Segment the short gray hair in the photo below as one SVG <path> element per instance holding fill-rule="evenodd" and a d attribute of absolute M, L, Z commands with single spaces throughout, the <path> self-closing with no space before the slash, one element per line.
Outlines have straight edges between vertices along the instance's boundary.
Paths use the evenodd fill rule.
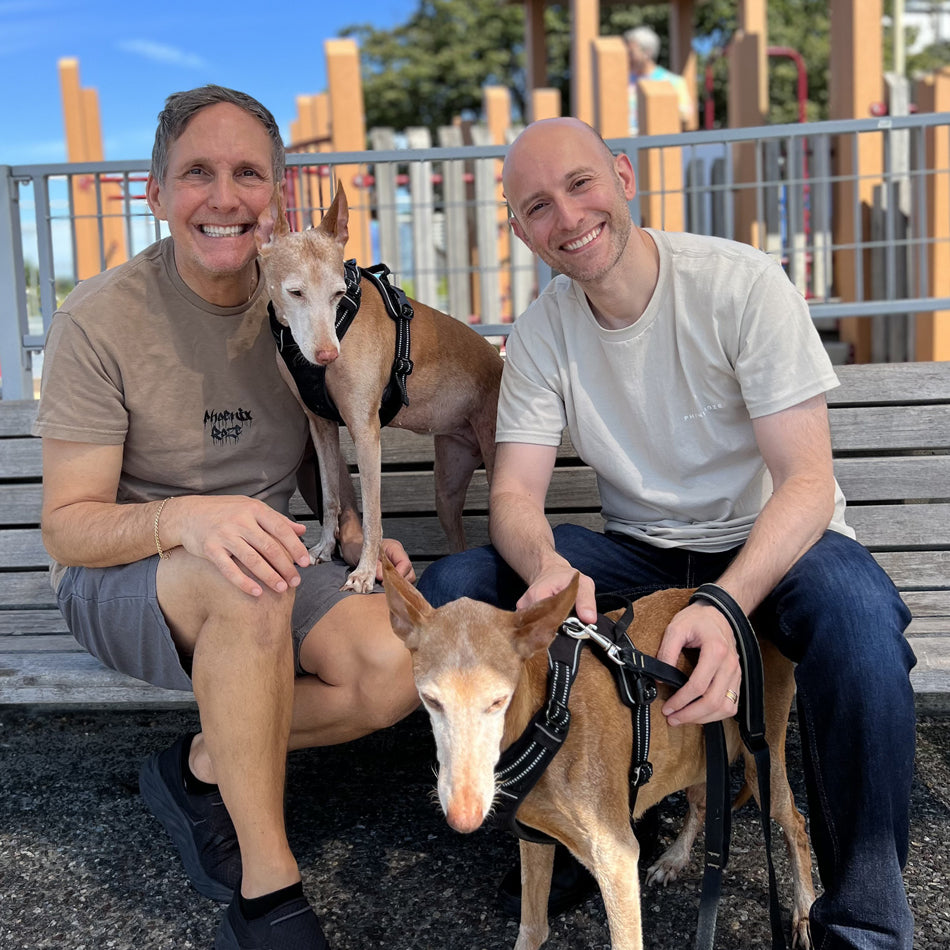
<path fill-rule="evenodd" d="M 654 63 L 658 60 L 661 44 L 658 34 L 650 26 L 642 25 L 624 32 L 624 39 L 629 43 L 634 42 Z"/>
<path fill-rule="evenodd" d="M 183 133 L 188 124 L 198 111 L 210 106 L 221 103 L 229 103 L 239 107 L 260 121 L 272 142 L 272 163 L 275 183 L 283 179 L 285 164 L 285 151 L 279 128 L 271 112 L 258 101 L 245 93 L 211 84 L 190 90 L 171 94 L 166 100 L 164 109 L 160 112 L 152 151 L 150 173 L 155 180 L 163 185 L 168 168 L 169 149 Z"/>

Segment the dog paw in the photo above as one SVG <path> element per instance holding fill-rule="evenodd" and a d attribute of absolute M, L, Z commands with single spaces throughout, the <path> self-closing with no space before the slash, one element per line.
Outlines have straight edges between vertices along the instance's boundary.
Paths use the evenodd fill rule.
<path fill-rule="evenodd" d="M 793 950 L 811 950 L 812 945 L 809 922 L 807 916 L 793 921 L 792 934 L 792 946 Z"/>
<path fill-rule="evenodd" d="M 648 868 L 646 875 L 645 882 L 647 886 L 658 885 L 665 886 L 677 880 L 684 865 L 678 862 L 665 860 L 665 855 Z"/>
<path fill-rule="evenodd" d="M 375 574 L 361 571 L 357 569 L 349 574 L 349 578 L 340 590 L 351 590 L 358 593 L 369 593 L 373 591 L 375 582 Z"/>
<path fill-rule="evenodd" d="M 335 547 L 335 542 L 329 544 L 321 543 L 313 546 L 308 549 L 311 565 L 332 560 Z"/>

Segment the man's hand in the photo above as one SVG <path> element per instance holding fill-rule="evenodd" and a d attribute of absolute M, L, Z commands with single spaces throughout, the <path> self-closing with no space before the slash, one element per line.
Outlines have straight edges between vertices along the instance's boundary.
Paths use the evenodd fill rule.
<path fill-rule="evenodd" d="M 699 649 L 699 659 L 687 683 L 669 698 L 661 710 L 671 725 L 714 722 L 735 715 L 741 682 L 741 670 L 733 633 L 725 617 L 714 606 L 697 602 L 687 606 L 673 618 L 663 636 L 657 658 L 670 665 L 675 665 L 684 649 Z"/>
<path fill-rule="evenodd" d="M 532 583 L 516 604 L 517 608 L 522 609 L 564 590 L 569 584 L 575 575 L 579 573 L 579 582 L 575 612 L 578 618 L 585 623 L 595 623 L 597 618 L 594 583 L 591 578 L 578 572 L 565 561 L 563 565 L 550 568 L 538 576 Z"/>
<path fill-rule="evenodd" d="M 192 555 L 203 558 L 214 564 L 226 579 L 251 596 L 261 596 L 261 583 L 279 593 L 300 584 L 300 576 L 296 568 L 310 565 L 309 553 L 301 539 L 306 527 L 286 517 L 260 501 L 243 496 L 210 496 L 183 496 L 170 499 L 161 515 L 162 535 L 171 547 L 179 545 Z"/>
<path fill-rule="evenodd" d="M 394 539 L 383 538 L 381 546 L 382 557 L 388 557 L 397 572 L 411 583 L 416 583 L 416 574 L 410 559 L 402 544 Z M 377 561 L 377 581 L 382 582 L 382 560 Z"/>

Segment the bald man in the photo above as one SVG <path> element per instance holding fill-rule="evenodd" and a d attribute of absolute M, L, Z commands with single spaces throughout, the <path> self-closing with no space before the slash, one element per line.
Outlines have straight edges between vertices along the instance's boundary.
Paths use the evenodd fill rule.
<path fill-rule="evenodd" d="M 916 660 L 902 633 L 911 617 L 895 588 L 846 523 L 844 498 L 834 478 L 825 392 L 839 384 L 803 300 L 773 259 L 749 246 L 712 237 L 666 232 L 635 226 L 628 207 L 637 185 L 628 156 L 614 156 L 595 130 L 574 118 L 538 121 L 524 129 L 507 154 L 502 178 L 515 234 L 558 274 L 518 320 L 509 339 L 498 412 L 496 465 L 491 488 L 490 515 L 492 545 L 444 559 L 425 572 L 418 586 L 434 605 L 465 595 L 508 607 L 525 606 L 564 588 L 575 571 L 582 573 L 575 613 L 587 623 L 596 620 L 597 599 L 634 598 L 655 589 L 715 583 L 725 590 L 796 666 L 797 698 L 813 840 L 824 890 L 810 913 L 813 940 L 822 950 L 913 947 L 913 921 L 903 888 L 915 737 L 914 701 L 908 673 Z M 725 618 L 710 604 L 694 602 L 672 619 L 657 655 L 669 664 L 686 648 L 700 651 L 692 677 L 661 707 L 670 724 L 713 722 L 733 715 L 743 683 L 733 637 Z M 565 426 L 579 454 L 597 473 L 605 523 L 603 533 L 567 524 L 552 530 L 544 511 L 545 497 Z"/>

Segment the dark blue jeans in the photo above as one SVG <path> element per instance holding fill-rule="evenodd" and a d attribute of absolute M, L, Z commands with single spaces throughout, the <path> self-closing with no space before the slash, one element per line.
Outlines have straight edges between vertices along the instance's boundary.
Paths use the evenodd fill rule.
<path fill-rule="evenodd" d="M 823 889 L 810 914 L 813 943 L 817 950 L 910 950 L 913 945 L 913 921 L 901 878 L 908 851 L 909 805 L 915 745 L 914 697 L 908 674 L 916 661 L 903 633 L 911 618 L 894 585 L 861 544 L 829 530 L 792 568 L 751 618 L 758 634 L 774 642 L 785 656 L 796 663 L 797 707 L 808 799 L 810 831 Z M 623 536 L 599 534 L 571 524 L 555 529 L 556 548 L 573 566 L 594 579 L 601 609 L 612 609 L 615 597 L 635 598 L 658 589 L 695 586 L 717 580 L 739 549 L 720 554 L 656 548 Z M 511 609 L 526 587 L 491 546 L 467 551 L 432 564 L 417 586 L 435 607 L 464 595 Z"/>

